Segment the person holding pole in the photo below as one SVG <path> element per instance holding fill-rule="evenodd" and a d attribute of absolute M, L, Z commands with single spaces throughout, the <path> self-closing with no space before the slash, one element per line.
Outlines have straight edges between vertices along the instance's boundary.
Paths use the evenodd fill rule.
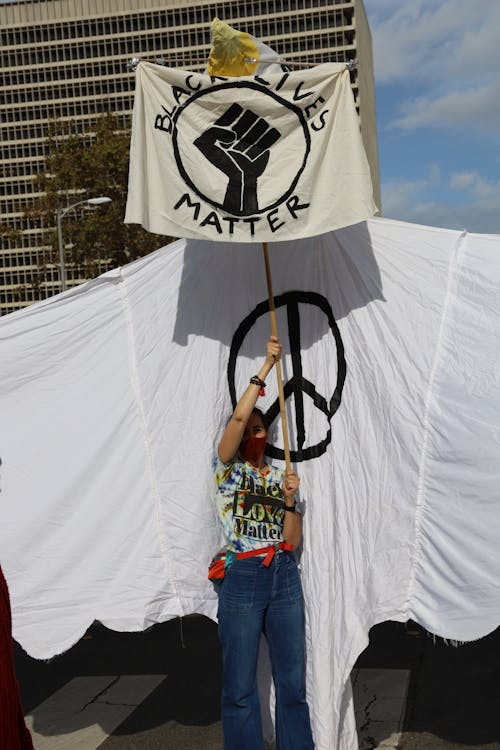
<path fill-rule="evenodd" d="M 217 507 L 227 544 L 225 551 L 216 556 L 209 577 L 218 581 L 219 606 L 218 610 L 219 636 L 223 651 L 222 720 L 225 750 L 264 750 L 256 676 L 260 637 L 263 632 L 268 644 L 276 696 L 276 750 L 310 750 L 314 748 L 305 691 L 304 609 L 300 578 L 292 551 L 301 543 L 302 519 L 295 506 L 300 480 L 295 472 L 267 464 L 264 457 L 268 426 L 263 413 L 255 406 L 267 376 L 281 357 L 282 347 L 275 335 L 267 343 L 265 360 L 241 397 L 219 443 L 215 466 Z"/>

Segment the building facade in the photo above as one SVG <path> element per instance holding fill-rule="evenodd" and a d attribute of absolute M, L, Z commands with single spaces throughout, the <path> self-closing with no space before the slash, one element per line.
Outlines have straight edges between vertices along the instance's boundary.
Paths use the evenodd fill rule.
<path fill-rule="evenodd" d="M 163 58 L 166 64 L 200 71 L 204 69 L 210 46 L 210 24 L 214 16 L 263 40 L 287 60 L 308 63 L 359 61 L 351 76 L 362 134 L 372 173 L 375 201 L 380 207 L 380 196 L 371 38 L 362 0 L 242 0 L 238 2 L 202 0 L 113 0 L 19 0 L 0 4 L 0 100 L 2 104 L 2 137 L 0 145 L 0 222 L 16 232 L 3 232 L 0 254 L 0 316 L 59 292 L 61 287 L 59 266 L 48 268 L 42 287 L 37 288 L 31 281 L 44 250 L 42 229 L 26 218 L 25 211 L 38 196 L 34 192 L 33 177 L 44 169 L 45 141 L 51 120 L 76 121 L 81 132 L 90 131 L 98 116 L 112 111 L 126 128 L 130 127 L 135 75 L 127 67 L 128 60 L 135 56 L 151 59 Z M 69 286 L 83 280 L 69 275 Z"/>

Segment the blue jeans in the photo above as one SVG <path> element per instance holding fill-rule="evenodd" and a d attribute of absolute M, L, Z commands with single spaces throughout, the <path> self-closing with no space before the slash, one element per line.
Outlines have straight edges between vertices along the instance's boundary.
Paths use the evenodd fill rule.
<path fill-rule="evenodd" d="M 223 652 L 222 701 L 222 721 L 224 740 L 224 750 L 264 750 L 256 676 L 257 660 L 261 633 L 265 633 L 270 655 L 276 699 L 276 750 L 314 750 L 305 690 L 304 614 L 302 590 L 294 556 L 286 551 L 276 554 L 270 566 L 264 568 L 262 555 L 235 561 L 227 571 L 219 590 L 219 636 Z"/>

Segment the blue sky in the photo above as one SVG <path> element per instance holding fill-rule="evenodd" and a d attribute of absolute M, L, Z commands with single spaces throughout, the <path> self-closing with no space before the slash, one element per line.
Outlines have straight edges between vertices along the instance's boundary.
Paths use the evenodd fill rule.
<path fill-rule="evenodd" d="M 364 0 L 373 40 L 376 88 L 379 153 L 384 216 L 406 221 L 467 230 L 473 232 L 500 233 L 500 1 L 492 0 Z"/>

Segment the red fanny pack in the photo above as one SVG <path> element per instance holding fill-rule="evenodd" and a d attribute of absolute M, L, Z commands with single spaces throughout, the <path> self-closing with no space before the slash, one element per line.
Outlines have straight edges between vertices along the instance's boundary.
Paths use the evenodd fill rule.
<path fill-rule="evenodd" d="M 294 549 L 293 545 L 283 542 L 277 544 L 240 553 L 228 553 L 235 559 L 243 559 L 254 556 L 265 554 L 263 565 L 268 568 L 275 555 L 277 550 L 291 551 Z M 220 552 L 215 555 L 210 564 L 208 570 L 208 576 L 209 580 L 223 580 L 225 573 L 227 552 Z"/>

